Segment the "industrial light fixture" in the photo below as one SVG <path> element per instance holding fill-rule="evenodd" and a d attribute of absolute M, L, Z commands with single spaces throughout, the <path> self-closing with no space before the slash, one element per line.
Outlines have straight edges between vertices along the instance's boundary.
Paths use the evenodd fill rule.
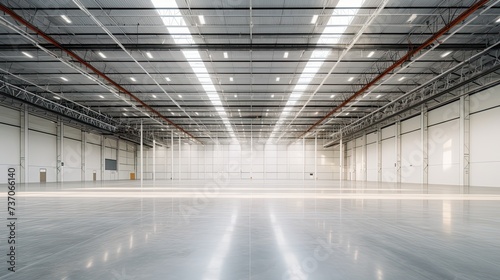
<path fill-rule="evenodd" d="M 127 113 L 123 113 L 124 116 L 127 116 Z"/>
<path fill-rule="evenodd" d="M 136 82 L 136 79 L 134 77 L 130 77 L 130 80 L 134 82 Z"/>
<path fill-rule="evenodd" d="M 496 19 L 498 20 L 495 21 L 495 23 L 500 23 L 500 17 Z"/>
<path fill-rule="evenodd" d="M 284 53 L 283 57 L 286 58 L 288 58 L 289 54 L 289 52 L 284 52 Z"/>
<path fill-rule="evenodd" d="M 311 20 L 311 24 L 315 24 L 316 23 L 318 19 L 318 15 L 317 14 L 313 15 L 313 16 Z"/>
<path fill-rule="evenodd" d="M 199 115 L 199 113 L 197 112 L 194 113 L 197 115 Z"/>
<path fill-rule="evenodd" d="M 228 58 L 228 53 L 226 52 L 223 53 L 224 58 Z"/>
<path fill-rule="evenodd" d="M 367 55 L 368 58 L 372 57 L 375 53 L 376 52 L 372 51 Z"/>
<path fill-rule="evenodd" d="M 205 24 L 205 20 L 203 15 L 199 15 L 198 17 L 201 25 L 204 25 Z"/>
<path fill-rule="evenodd" d="M 452 53 L 452 51 L 448 51 L 440 55 L 442 59 L 443 58 L 447 56 Z"/>
<path fill-rule="evenodd" d="M 315 112 L 315 115 L 318 115 L 319 112 Z"/>
<path fill-rule="evenodd" d="M 22 52 L 24 55 L 30 58 L 32 58 L 34 57 L 30 54 L 26 52 Z"/>
<path fill-rule="evenodd" d="M 172 80 L 168 77 L 164 78 L 169 82 Z"/>
<path fill-rule="evenodd" d="M 67 82 L 68 80 L 68 79 L 64 77 L 60 77 L 62 80 Z"/>
<path fill-rule="evenodd" d="M 152 97 L 156 99 L 157 97 L 157 96 L 153 94 Z"/>
<path fill-rule="evenodd" d="M 102 57 L 103 58 L 107 58 L 102 52 L 98 52 L 98 55 Z"/>
<path fill-rule="evenodd" d="M 182 95 L 178 95 L 178 97 L 182 99 Z"/>
<path fill-rule="evenodd" d="M 68 23 L 72 23 L 72 21 L 65 15 L 61 15 L 61 19 L 62 18 Z"/>
<path fill-rule="evenodd" d="M 234 97 L 237 98 L 237 94 L 235 94 Z"/>
<path fill-rule="evenodd" d="M 103 95 L 99 95 L 100 98 L 104 99 L 104 96 Z"/>
<path fill-rule="evenodd" d="M 349 115 L 349 112 L 348 112 L 344 115 Z"/>
<path fill-rule="evenodd" d="M 275 95 L 273 94 L 272 93 L 271 98 L 274 98 Z"/>
<path fill-rule="evenodd" d="M 350 77 L 348 80 L 349 82 L 353 81 L 354 77 Z"/>
<path fill-rule="evenodd" d="M 150 52 L 146 52 L 146 54 L 148 57 L 148 58 L 152 59 L 153 57 L 151 53 Z"/>
<path fill-rule="evenodd" d="M 418 14 L 413 14 L 408 18 L 407 23 L 411 23 L 416 19 L 417 15 Z"/>
<path fill-rule="evenodd" d="M 279 82 L 280 81 L 280 77 L 276 77 L 276 81 Z"/>
<path fill-rule="evenodd" d="M 229 79 L 232 83 L 234 81 L 233 77 L 230 77 Z"/>
<path fill-rule="evenodd" d="M 331 95 L 330 98 L 334 98 L 335 96 L 336 95 Z"/>
<path fill-rule="evenodd" d="M 398 81 L 402 81 L 407 77 L 402 76 L 404 77 L 400 77 L 398 80 Z"/>
<path fill-rule="evenodd" d="M 61 98 L 57 96 L 53 96 L 54 99 L 60 100 Z"/>
<path fill-rule="evenodd" d="M 379 98 L 383 95 L 377 95 L 376 98 Z"/>

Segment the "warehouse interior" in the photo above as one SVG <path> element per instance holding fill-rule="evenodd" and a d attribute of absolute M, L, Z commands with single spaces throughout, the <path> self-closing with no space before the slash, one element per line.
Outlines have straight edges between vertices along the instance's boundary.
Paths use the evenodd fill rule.
<path fill-rule="evenodd" d="M 15 199 L 16 213 L 2 212 L 2 221 L 16 216 L 16 248 L 2 241 L 3 264 L 0 279 L 390 279 L 497 279 L 499 272 L 500 191 L 497 174 L 500 164 L 500 0 L 281 0 L 273 1 L 251 0 L 117 0 L 0 0 L 0 36 L 0 184 L 7 186 L 0 195 L 8 202 Z"/>

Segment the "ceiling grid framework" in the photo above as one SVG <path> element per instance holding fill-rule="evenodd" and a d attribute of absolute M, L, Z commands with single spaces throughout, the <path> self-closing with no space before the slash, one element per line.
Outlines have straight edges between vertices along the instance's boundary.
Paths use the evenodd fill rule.
<path fill-rule="evenodd" d="M 237 1 L 139 1 L 81 0 L 65 1 L 56 5 L 43 1 L 2 1 L 3 7 L 12 11 L 28 24 L 40 30 L 58 44 L 46 40 L 32 29 L 21 30 L 4 8 L 0 23 L 1 95 L 1 104 L 23 103 L 61 115 L 72 111 L 71 121 L 113 133 L 133 133 L 140 122 L 153 137 L 165 138 L 175 130 L 202 143 L 262 143 L 291 143 L 302 137 L 318 137 L 329 147 L 341 137 L 346 139 L 378 125 L 417 113 L 417 95 L 434 107 L 436 100 L 443 104 L 453 99 L 452 88 L 441 91 L 427 91 L 429 85 L 439 83 L 448 76 L 461 78 L 450 84 L 475 91 L 499 80 L 498 61 L 500 22 L 500 1 L 472 0 L 387 0 Z M 383 78 L 370 82 L 399 60 L 403 60 L 402 65 L 389 69 Z M 473 67 L 474 71 L 465 71 L 464 64 Z M 439 30 L 446 30 L 439 36 L 434 36 Z M 84 117 L 83 112 L 95 119 Z"/>

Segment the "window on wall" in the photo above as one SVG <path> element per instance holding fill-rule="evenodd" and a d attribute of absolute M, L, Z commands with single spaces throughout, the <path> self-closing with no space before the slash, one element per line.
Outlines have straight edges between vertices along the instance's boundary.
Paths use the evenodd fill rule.
<path fill-rule="evenodd" d="M 105 170 L 115 170 L 116 172 L 117 168 L 117 160 L 109 159 L 105 159 Z"/>

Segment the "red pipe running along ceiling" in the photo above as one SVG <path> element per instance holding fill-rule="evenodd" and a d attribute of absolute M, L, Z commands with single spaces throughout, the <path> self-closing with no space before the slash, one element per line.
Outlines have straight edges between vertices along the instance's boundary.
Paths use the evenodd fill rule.
<path fill-rule="evenodd" d="M 198 139 L 178 125 L 173 122 L 164 116 L 156 110 L 137 97 L 126 89 L 110 78 L 105 74 L 93 66 L 89 63 L 73 52 L 65 48 L 57 41 L 27 21 L 19 15 L 4 5 L 0 4 L 0 10 L 1 10 L 10 16 L 16 21 L 34 32 L 42 37 L 47 41 L 56 47 L 63 51 L 102 78 L 121 92 L 126 94 L 145 108 L 152 113 L 157 116 L 164 121 L 173 126 L 180 131 L 184 133 L 196 141 L 200 142 Z"/>
<path fill-rule="evenodd" d="M 411 50 L 405 55 L 385 70 L 371 81 L 364 86 L 358 91 L 352 95 L 346 100 L 336 107 L 325 116 L 319 120 L 310 127 L 297 138 L 300 138 L 305 135 L 328 118 L 336 112 L 338 111 L 374 85 L 385 76 L 393 71 L 397 67 L 401 65 L 408 60 L 414 55 L 418 52 L 429 46 L 440 37 L 447 32 L 452 28 L 464 20 L 474 12 L 486 4 L 490 0 L 481 0 L 475 4 L 470 7 L 447 25 L 440 30 L 432 36 L 422 44 L 416 48 Z"/>

